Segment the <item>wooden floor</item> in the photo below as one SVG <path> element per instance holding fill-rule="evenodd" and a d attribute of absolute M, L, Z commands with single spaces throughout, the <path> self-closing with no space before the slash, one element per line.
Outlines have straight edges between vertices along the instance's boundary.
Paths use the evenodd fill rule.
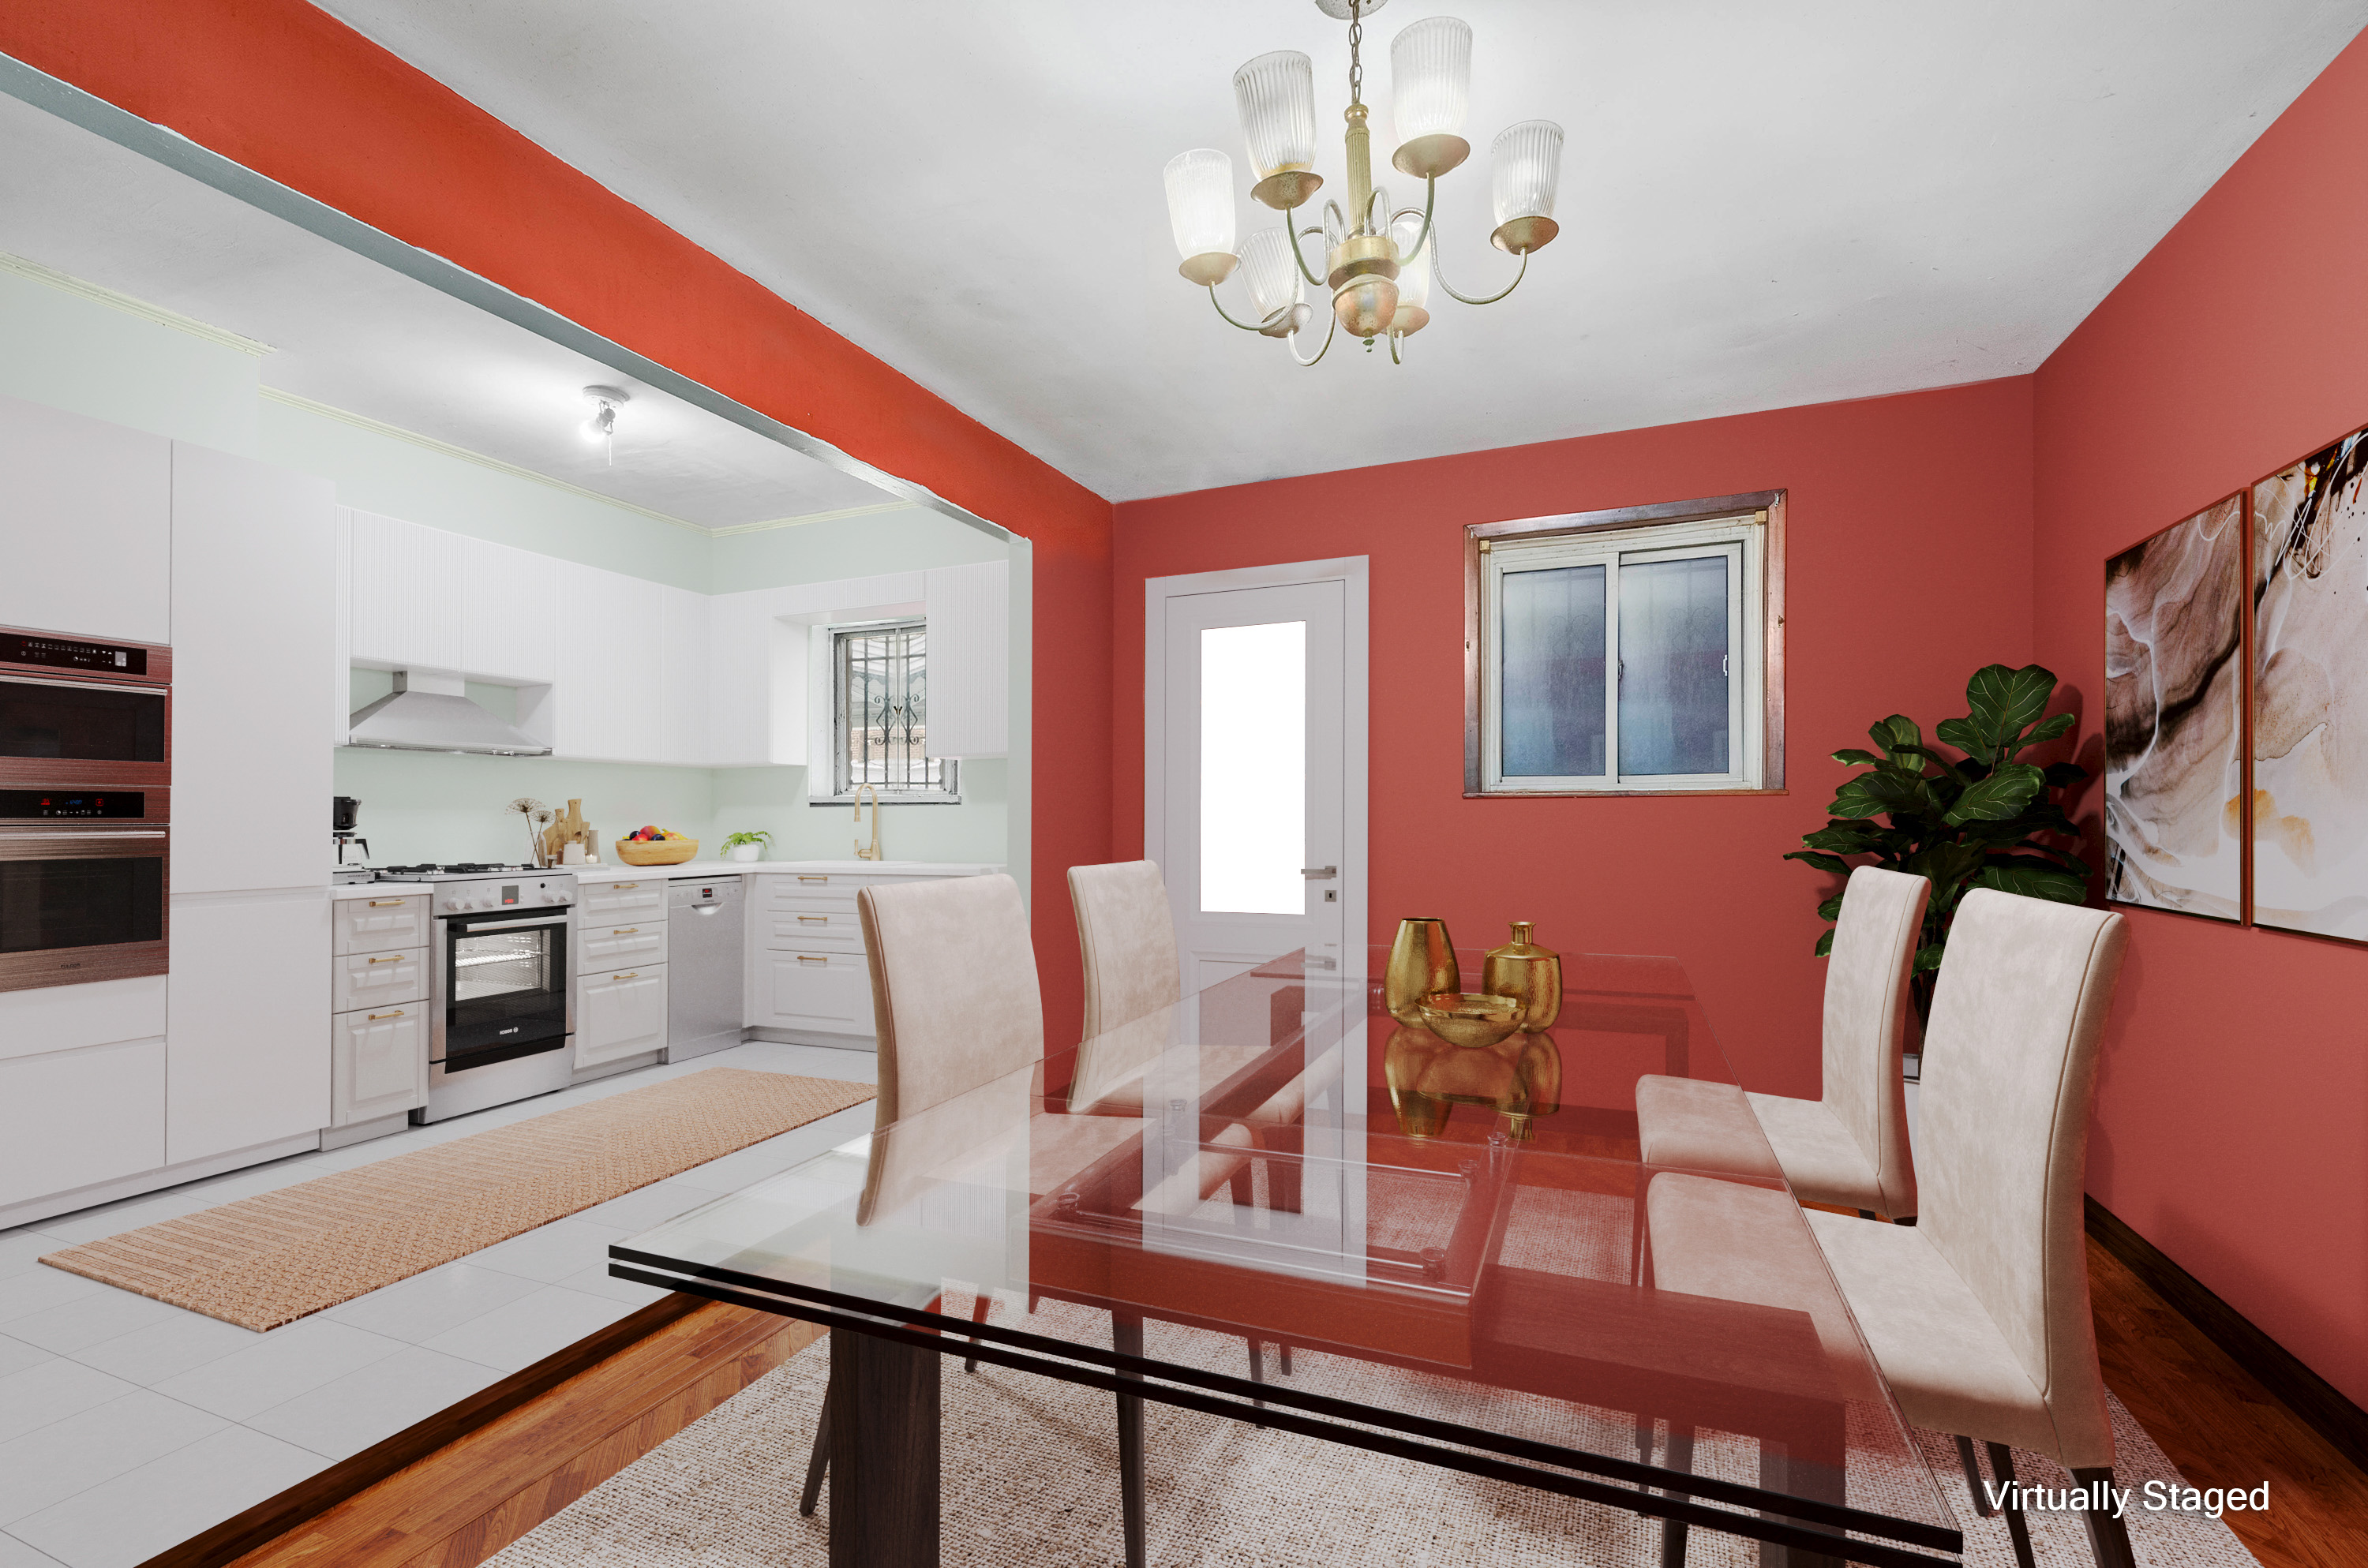
<path fill-rule="evenodd" d="M 820 1335 L 818 1328 L 734 1307 L 712 1303 L 239 1561 L 236 1568 L 472 1568 L 741 1390 Z M 2227 1517 L 2245 1545 L 2269 1568 L 2354 1568 L 2368 1562 L 2368 1479 L 2275 1400 L 2093 1240 L 2089 1257 L 2104 1378 L 2196 1486 L 2271 1486 L 2271 1511 Z"/>

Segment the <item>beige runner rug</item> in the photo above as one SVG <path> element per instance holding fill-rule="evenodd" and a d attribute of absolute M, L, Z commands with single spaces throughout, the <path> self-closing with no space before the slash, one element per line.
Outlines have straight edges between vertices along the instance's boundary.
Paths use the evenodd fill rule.
<path fill-rule="evenodd" d="M 874 1097 L 871 1085 L 730 1068 L 712 1068 L 45 1256 L 43 1263 L 256 1331 L 277 1327 Z"/>

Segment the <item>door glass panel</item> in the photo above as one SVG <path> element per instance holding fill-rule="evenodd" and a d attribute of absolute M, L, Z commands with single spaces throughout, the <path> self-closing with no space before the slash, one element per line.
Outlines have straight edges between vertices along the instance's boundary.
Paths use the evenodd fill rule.
<path fill-rule="evenodd" d="M 1306 883 L 1302 877 L 1306 832 L 1306 622 L 1289 621 L 1263 625 L 1202 629 L 1201 650 L 1200 907 L 1203 913 L 1304 914 Z"/>
<path fill-rule="evenodd" d="M 1606 566 L 1598 564 L 1504 574 L 1501 581 L 1500 773 L 1506 776 L 1593 777 L 1606 773 Z"/>
<path fill-rule="evenodd" d="M 1729 560 L 1724 554 L 1620 566 L 1620 770 L 1622 775 L 1719 775 L 1730 772 Z"/>
<path fill-rule="evenodd" d="M 164 759 L 165 698 L 156 693 L 0 680 L 0 756 L 158 763 Z"/>
<path fill-rule="evenodd" d="M 32 952 L 160 940 L 163 935 L 164 862 L 160 857 L 71 858 L 0 862 L 0 952 Z"/>

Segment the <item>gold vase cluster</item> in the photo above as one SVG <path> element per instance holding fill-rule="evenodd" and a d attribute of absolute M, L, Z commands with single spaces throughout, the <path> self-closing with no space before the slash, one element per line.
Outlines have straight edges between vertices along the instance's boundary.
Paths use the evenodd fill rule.
<path fill-rule="evenodd" d="M 1509 942 L 1486 953 L 1479 992 L 1466 993 L 1452 939 L 1442 919 L 1419 917 L 1402 920 L 1384 972 L 1384 1000 L 1388 1012 L 1403 1024 L 1427 1029 L 1452 1045 L 1472 1049 L 1490 1047 L 1516 1033 L 1536 1033 L 1551 1027 L 1561 1011 L 1561 975 L 1558 953 L 1533 943 L 1531 922 L 1513 922 Z"/>

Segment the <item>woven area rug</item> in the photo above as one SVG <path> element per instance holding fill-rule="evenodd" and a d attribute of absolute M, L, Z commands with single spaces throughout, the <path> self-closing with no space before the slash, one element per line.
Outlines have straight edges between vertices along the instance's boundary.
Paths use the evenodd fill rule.
<path fill-rule="evenodd" d="M 254 1330 L 275 1328 L 874 1097 L 868 1084 L 726 1068 L 712 1068 L 48 1255 L 45 1264 Z"/>
<path fill-rule="evenodd" d="M 1253 1568 L 1384 1564 L 1391 1568 L 1511 1568 L 1548 1562 L 1650 1567 L 1660 1562 L 1658 1524 L 1620 1511 L 1150 1403 L 1145 1405 L 1149 1561 L 1162 1568 Z M 486 1568 L 820 1568 L 827 1562 L 828 1498 L 813 1519 L 795 1508 L 829 1368 L 826 1336 L 489 1560 Z M 984 1568 L 1108 1568 L 1122 1560 L 1114 1410 L 1107 1394 L 987 1365 L 968 1376 L 948 1357 L 943 1372 L 942 1561 Z M 2129 1522 L 2138 1562 L 2152 1568 L 2248 1568 L 2256 1562 L 2223 1523 L 2201 1515 L 2144 1514 L 2134 1508 Z M 2012 1568 L 2004 1521 L 1973 1517 L 1949 1437 L 1919 1432 L 1918 1443 L 1967 1539 L 1965 1563 Z M 2117 1476 L 2125 1486 L 2179 1472 L 2116 1399 Z M 2088 1568 L 2091 1556 L 2077 1516 L 2030 1515 L 2039 1562 Z M 1149 1323 L 1149 1351 L 1241 1366 L 1242 1342 Z M 1932 1483 L 1905 1463 L 1888 1474 L 1854 1458 L 1850 1502 L 1879 1506 L 1885 1492 L 1928 1490 Z M 1703 1433 L 1695 1470 L 1747 1482 L 1756 1478 L 1756 1446 Z M 1687 1562 L 1708 1568 L 1758 1568 L 1757 1543 L 1694 1531 Z M 1052 1332 L 1091 1331 L 1080 1310 L 1050 1302 L 1030 1321 L 1012 1299 L 997 1297 L 995 1321 Z M 1355 1363 L 1301 1351 L 1289 1382 L 1344 1391 L 1361 1375 Z M 2018 1452 L 2018 1471 L 2028 1483 L 2063 1487 L 2069 1480 L 2053 1462 Z M 1599 1440 L 1625 1454 L 1632 1419 L 1604 1411 Z M 966 1314 L 968 1301 L 949 1291 L 947 1312 Z"/>

